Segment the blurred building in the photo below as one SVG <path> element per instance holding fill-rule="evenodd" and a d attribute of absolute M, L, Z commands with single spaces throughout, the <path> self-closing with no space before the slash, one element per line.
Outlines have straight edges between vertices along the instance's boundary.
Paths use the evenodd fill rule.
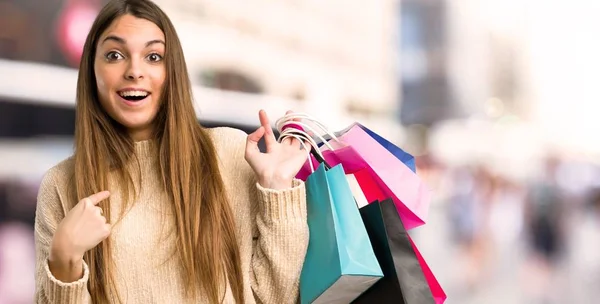
<path fill-rule="evenodd" d="M 414 124 L 433 125 L 446 120 L 480 115 L 497 118 L 507 113 L 523 116 L 527 114 L 523 105 L 527 103 L 522 96 L 525 89 L 521 83 L 527 70 L 523 62 L 524 56 L 521 47 L 524 37 L 523 11 L 518 9 L 513 1 L 489 1 L 403 0 L 401 4 L 401 33 L 402 41 L 400 50 L 402 57 L 402 122 L 407 125 Z"/>
<path fill-rule="evenodd" d="M 183 43 L 193 79 L 197 83 L 224 89 L 272 95 L 284 98 L 307 101 L 312 112 L 321 111 L 371 113 L 377 115 L 386 114 L 396 108 L 397 92 L 396 58 L 397 42 L 397 0 L 376 1 L 366 5 L 360 1 L 269 1 L 262 0 L 242 1 L 225 0 L 221 1 L 174 1 L 158 0 L 157 2 L 173 20 Z"/>
<path fill-rule="evenodd" d="M 244 126 L 255 125 L 257 109 L 264 108 L 275 117 L 290 109 L 308 112 L 326 121 L 333 128 L 339 128 L 358 118 L 397 142 L 401 133 L 395 114 L 398 107 L 398 48 L 398 0 L 379 1 L 366 5 L 357 1 L 330 1 L 326 3 L 315 1 L 218 1 L 186 0 L 174 1 L 156 0 L 173 21 L 182 42 L 199 108 L 199 116 L 220 123 L 240 122 Z M 0 3 L 4 7 L 0 37 L 0 59 L 10 59 L 0 63 L 0 68 L 15 76 L 9 84 L 0 85 L 0 97 L 11 100 L 20 99 L 34 91 L 36 96 L 28 96 L 27 100 L 43 98 L 70 108 L 74 103 L 75 74 L 81 47 L 93 18 L 106 0 L 53 0 L 37 5 L 35 0 L 20 1 L 10 0 Z M 37 74 L 39 88 L 33 88 L 24 71 Z M 60 82 L 51 76 L 57 73 L 64 75 Z M 27 64 L 27 66 L 15 66 L 14 61 Z M 30 65 L 31 61 L 50 65 Z M 33 41 L 24 37 L 43 37 Z"/>
<path fill-rule="evenodd" d="M 399 0 L 376 1 L 367 5 L 357 1 L 329 1 L 325 3 L 314 1 L 230 1 L 180 0 L 176 1 L 156 0 L 173 21 L 183 46 L 194 91 L 198 117 L 207 126 L 231 125 L 251 132 L 258 124 L 257 111 L 264 108 L 273 119 L 290 110 L 310 113 L 323 121 L 334 130 L 339 130 L 356 119 L 393 141 L 401 143 L 403 132 L 398 121 L 399 100 Z M 95 17 L 107 0 L 1 0 L 0 5 L 0 142 L 7 147 L 24 147 L 15 150 L 12 159 L 30 148 L 21 145 L 25 138 L 34 138 L 31 147 L 37 147 L 40 137 L 60 137 L 60 143 L 69 143 L 74 130 L 74 110 L 77 69 L 84 41 Z"/>
<path fill-rule="evenodd" d="M 400 19 L 401 42 L 398 50 L 401 60 L 399 72 L 401 76 L 401 107 L 400 116 L 402 124 L 409 126 L 414 125 L 430 126 L 456 115 L 457 109 L 453 92 L 450 86 L 448 35 L 448 13 L 446 1 L 436 0 L 403 0 L 399 9 Z"/>

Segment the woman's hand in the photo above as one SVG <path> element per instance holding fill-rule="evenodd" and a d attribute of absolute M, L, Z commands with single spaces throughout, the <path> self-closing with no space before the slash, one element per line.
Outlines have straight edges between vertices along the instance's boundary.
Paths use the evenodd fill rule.
<path fill-rule="evenodd" d="M 58 226 L 53 237 L 49 257 L 49 266 L 50 270 L 57 279 L 63 282 L 72 282 L 81 278 L 83 273 L 82 263 L 85 252 L 95 247 L 110 235 L 111 228 L 103 214 L 102 209 L 98 206 L 98 203 L 108 198 L 111 194 L 107 191 L 102 191 L 83 199 L 72 209 L 68 213 Z"/>
<path fill-rule="evenodd" d="M 265 112 L 262 109 L 259 113 L 260 127 L 248 136 L 245 154 L 245 158 L 256 174 L 260 185 L 265 188 L 280 190 L 292 187 L 293 179 L 307 160 L 309 151 L 301 149 L 302 145 L 298 139 L 286 138 L 280 144 L 276 139 L 270 125 L 269 120 Z M 259 140 L 265 137 L 266 153 L 262 153 L 259 149 L 258 144 Z M 311 145 L 306 145 L 307 149 L 310 149 Z M 292 112 L 288 111 L 286 114 Z"/>

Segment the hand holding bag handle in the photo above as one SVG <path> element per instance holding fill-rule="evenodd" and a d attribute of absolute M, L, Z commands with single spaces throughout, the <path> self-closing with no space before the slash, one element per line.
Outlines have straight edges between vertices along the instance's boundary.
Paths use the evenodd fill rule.
<path fill-rule="evenodd" d="M 323 143 L 323 144 L 327 144 L 327 140 L 320 136 L 318 132 L 315 132 L 313 128 L 306 124 L 302 122 L 293 119 L 303 119 L 308 121 L 315 125 L 333 140 L 339 144 L 343 144 L 333 132 L 326 126 L 321 122 L 315 118 L 305 113 L 290 113 L 285 115 L 276 121 L 276 126 L 279 131 L 283 130 L 286 126 L 291 128 L 295 124 L 306 128 L 313 132 Z M 327 145 L 330 149 L 332 148 L 328 145 Z"/>
<path fill-rule="evenodd" d="M 285 128 L 285 126 L 291 126 L 295 124 L 302 125 L 295 121 L 284 125 L 279 138 L 280 141 L 287 137 L 294 137 L 302 142 L 307 141 L 313 147 L 310 151 L 310 155 L 311 153 L 319 163 L 323 163 L 326 169 L 332 169 L 331 165 L 328 164 L 320 150 L 316 142 L 309 134 L 302 130 L 293 127 Z M 308 161 L 312 172 L 314 172 L 314 167 L 312 161 L 309 156 Z M 320 135 L 316 135 L 322 139 L 324 139 Z"/>
<path fill-rule="evenodd" d="M 303 149 L 307 151 L 307 158 L 309 159 L 309 163 L 311 171 L 312 172 L 314 173 L 314 168 L 312 163 L 310 160 L 310 155 L 314 153 L 314 149 L 309 149 L 306 144 L 306 141 L 308 141 L 312 140 L 296 134 L 294 134 L 290 132 L 286 132 L 285 134 L 281 134 L 278 139 L 278 143 L 282 141 L 286 138 L 291 137 L 297 139 L 300 143 L 302 145 Z M 321 154 L 319 150 L 318 154 Z M 322 154 L 320 157 L 322 158 Z M 312 142 L 311 145 L 312 147 Z"/>
<path fill-rule="evenodd" d="M 325 159 L 321 153 L 315 153 L 320 152 L 320 148 L 314 139 L 316 137 L 330 150 L 335 150 L 324 137 L 318 132 L 317 132 L 308 124 L 298 121 L 298 119 L 304 119 L 308 120 L 314 124 L 320 129 L 332 138 L 332 140 L 341 145 L 346 145 L 337 138 L 335 134 L 328 129 L 325 125 L 308 114 L 302 113 L 289 113 L 276 121 L 276 127 L 280 133 L 285 133 L 289 132 L 299 134 L 308 139 L 312 139 L 311 144 L 314 148 L 311 152 L 318 162 L 323 163 L 328 170 L 332 167 Z M 313 134 L 312 137 L 309 133 L 297 127 L 310 130 Z"/>

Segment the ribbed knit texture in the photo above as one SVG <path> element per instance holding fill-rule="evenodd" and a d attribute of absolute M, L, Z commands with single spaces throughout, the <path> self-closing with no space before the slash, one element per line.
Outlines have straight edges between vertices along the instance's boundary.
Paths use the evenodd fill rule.
<path fill-rule="evenodd" d="M 306 201 L 304 184 L 296 179 L 290 189 L 278 191 L 263 188 L 257 183 L 253 172 L 244 159 L 246 135 L 243 131 L 230 128 L 216 128 L 209 131 L 217 149 L 221 172 L 235 217 L 244 283 L 246 303 L 296 303 L 299 292 L 299 279 L 308 243 L 308 228 L 306 218 Z M 162 186 L 153 141 L 136 142 L 135 150 L 141 165 L 141 186 L 139 196 L 122 220 L 114 226 L 110 237 L 113 244 L 112 256 L 115 262 L 115 277 L 121 299 L 126 303 L 186 303 L 184 292 L 185 282 L 181 281 L 181 267 L 173 255 L 175 247 L 174 219 L 170 209 L 170 202 Z M 52 238 L 57 226 L 65 215 L 66 206 L 72 205 L 67 195 L 68 180 L 73 171 L 72 159 L 67 159 L 49 170 L 45 175 L 39 191 L 35 225 L 36 255 L 36 303 L 90 303 L 87 285 L 89 274 L 88 265 L 84 263 L 84 275 L 80 280 L 70 283 L 64 283 L 57 280 L 49 270 L 47 261 Z M 123 206 L 119 185 L 111 179 L 111 223 L 115 221 Z M 224 303 L 235 302 L 228 287 Z M 201 296 L 190 303 L 207 303 Z"/>

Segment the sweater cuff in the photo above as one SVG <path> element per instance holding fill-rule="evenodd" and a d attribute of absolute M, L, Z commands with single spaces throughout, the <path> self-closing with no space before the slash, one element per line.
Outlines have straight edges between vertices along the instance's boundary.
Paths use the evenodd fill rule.
<path fill-rule="evenodd" d="M 262 213 L 265 220 L 269 219 L 272 221 L 296 219 L 301 219 L 305 220 L 307 215 L 306 206 L 306 194 L 304 182 L 298 179 L 294 179 L 291 188 L 280 190 L 269 189 L 262 187 L 258 182 L 256 185 L 258 189 L 259 197 L 262 204 L 260 204 Z"/>
<path fill-rule="evenodd" d="M 74 303 L 82 303 L 82 300 L 86 299 L 88 293 L 87 288 L 87 284 L 89 277 L 89 268 L 86 262 L 83 260 L 83 277 L 77 281 L 66 283 L 56 279 L 49 269 L 48 260 L 45 264 L 45 269 L 47 277 L 45 281 L 45 287 L 44 289 L 48 298 L 55 301 L 57 303 L 63 303 L 67 304 Z"/>

